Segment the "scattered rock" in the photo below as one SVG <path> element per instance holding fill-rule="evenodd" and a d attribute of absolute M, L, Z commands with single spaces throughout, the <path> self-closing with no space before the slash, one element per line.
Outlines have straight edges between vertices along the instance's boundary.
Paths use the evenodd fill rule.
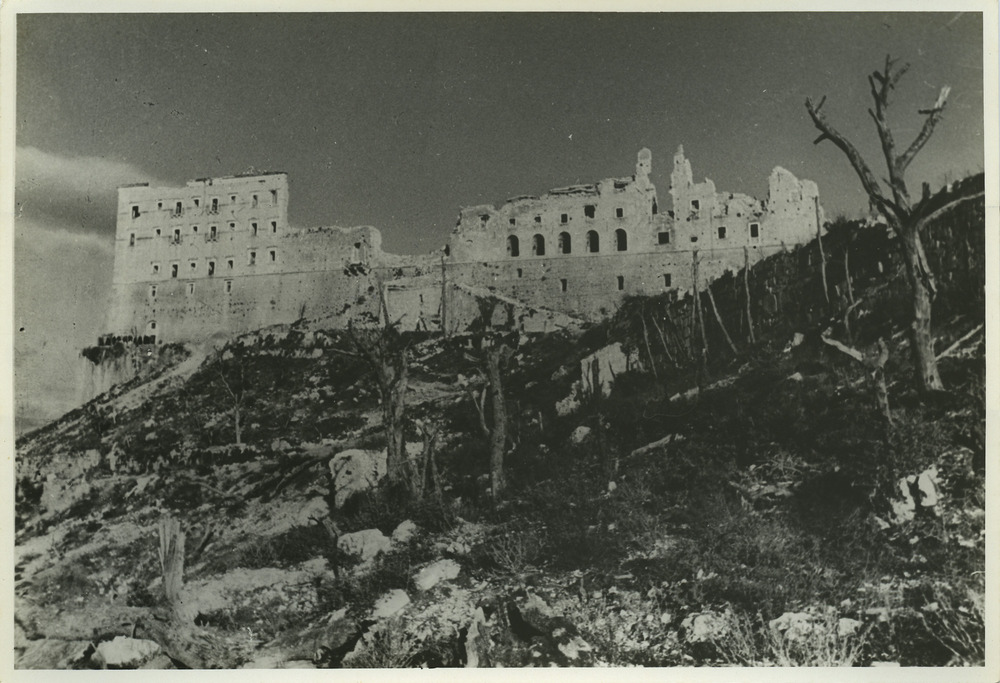
<path fill-rule="evenodd" d="M 584 358 L 580 362 L 580 379 L 573 384 L 569 396 L 556 404 L 556 411 L 561 416 L 566 416 L 579 409 L 581 397 L 593 395 L 598 390 L 605 396 L 610 395 L 611 389 L 617 375 L 624 373 L 636 366 L 638 357 L 635 352 L 626 354 L 621 343 L 617 342 L 600 349 Z"/>
<path fill-rule="evenodd" d="M 795 642 L 805 640 L 814 630 L 812 615 L 805 612 L 786 612 L 777 618 L 770 621 L 769 624 L 770 629 L 782 634 L 789 640 Z"/>
<path fill-rule="evenodd" d="M 386 451 L 377 452 L 368 450 L 350 449 L 337 454 L 330 460 L 329 465 L 334 493 L 334 503 L 337 508 L 341 508 L 348 498 L 356 493 L 373 488 L 386 475 Z"/>
<path fill-rule="evenodd" d="M 393 543 L 404 544 L 412 540 L 418 531 L 417 525 L 411 520 L 405 520 L 398 525 L 391 535 L 391 539 Z"/>
<path fill-rule="evenodd" d="M 373 608 L 372 615 L 372 619 L 382 619 L 387 618 L 396 614 L 403 610 L 410 602 L 410 600 L 406 592 L 400 589 L 393 589 L 378 599 Z"/>
<path fill-rule="evenodd" d="M 363 563 L 372 560 L 380 553 L 388 551 L 391 546 L 391 541 L 379 529 L 369 529 L 342 535 L 338 540 L 338 548 L 345 553 L 358 556 Z"/>
<path fill-rule="evenodd" d="M 591 428 L 584 425 L 580 425 L 572 433 L 570 439 L 573 444 L 579 444 L 583 442 L 591 432 Z"/>
<path fill-rule="evenodd" d="M 690 614 L 682 621 L 681 626 L 685 631 L 685 637 L 688 642 L 705 642 L 717 639 L 728 632 L 729 626 L 724 616 L 711 611 Z"/>
<path fill-rule="evenodd" d="M 132 638 L 124 636 L 117 636 L 113 640 L 103 642 L 97 645 L 97 652 L 91 657 L 91 661 L 104 667 L 117 668 L 137 668 L 151 658 L 160 651 L 160 647 L 156 642 L 149 640 Z"/>
<path fill-rule="evenodd" d="M 88 641 L 80 640 L 40 639 L 31 642 L 16 663 L 16 668 L 23 669 L 72 669 L 85 662 L 94 651 L 93 645 Z"/>
<path fill-rule="evenodd" d="M 429 590 L 442 581 L 449 581 L 455 579 L 459 574 L 461 569 L 458 563 L 450 559 L 443 559 L 432 563 L 420 571 L 414 578 L 414 583 L 419 590 L 424 591 Z"/>
<path fill-rule="evenodd" d="M 802 372 L 795 372 L 787 378 L 788 380 L 793 381 L 799 382 L 803 381 L 803 377 L 801 373 Z"/>

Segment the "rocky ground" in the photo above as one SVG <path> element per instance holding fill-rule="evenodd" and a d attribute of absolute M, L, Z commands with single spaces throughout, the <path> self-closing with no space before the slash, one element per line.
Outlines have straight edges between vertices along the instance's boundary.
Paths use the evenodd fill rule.
<path fill-rule="evenodd" d="M 388 485 L 378 391 L 347 335 L 311 323 L 261 331 L 218 351 L 198 348 L 154 376 L 118 387 L 17 443 L 15 651 L 19 668 L 231 668 L 480 666 L 981 665 L 985 654 L 985 344 L 981 316 L 950 303 L 945 290 L 937 326 L 945 391 L 928 397 L 913 391 L 904 327 L 856 307 L 852 341 L 867 349 L 878 335 L 888 340 L 887 381 L 891 423 L 878 409 L 868 368 L 825 342 L 829 324 L 779 321 L 735 354 L 714 350 L 699 379 L 653 324 L 666 326 L 672 304 L 665 300 L 632 301 L 612 322 L 591 329 L 522 338 L 505 377 L 510 424 L 506 463 L 510 488 L 499 503 L 489 496 L 488 446 L 474 405 L 485 381 L 475 337 L 448 339 L 412 334 L 405 440 L 411 461 L 422 462 L 431 429 L 439 483 L 419 495 Z M 855 296 L 886 302 L 885 283 L 857 281 Z"/>

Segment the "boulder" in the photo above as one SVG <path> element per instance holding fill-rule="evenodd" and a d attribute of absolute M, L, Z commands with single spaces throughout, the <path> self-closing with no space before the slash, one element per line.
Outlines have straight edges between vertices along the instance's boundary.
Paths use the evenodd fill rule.
<path fill-rule="evenodd" d="M 386 453 L 359 449 L 349 449 L 334 456 L 329 462 L 334 494 L 334 505 L 338 508 L 342 507 L 349 497 L 359 492 L 371 489 L 376 486 L 386 473 Z"/>
<path fill-rule="evenodd" d="M 371 618 L 376 620 L 391 617 L 401 611 L 411 602 L 406 592 L 400 589 L 393 589 L 378 599 L 373 608 Z"/>
<path fill-rule="evenodd" d="M 418 531 L 417 525 L 411 520 L 405 520 L 398 525 L 391 535 L 392 543 L 403 544 L 407 543 L 414 538 Z"/>
<path fill-rule="evenodd" d="M 449 581 L 457 578 L 461 570 L 459 564 L 453 560 L 449 559 L 441 559 L 423 568 L 414 578 L 414 583 L 419 590 L 424 591 L 429 590 L 442 581 Z"/>
<path fill-rule="evenodd" d="M 796 642 L 805 640 L 814 631 L 814 626 L 812 617 L 809 613 L 803 612 L 785 612 L 777 618 L 770 621 L 769 626 L 771 630 L 780 633 L 790 641 Z"/>
<path fill-rule="evenodd" d="M 726 634 L 730 627 L 724 616 L 711 611 L 690 614 L 682 621 L 681 626 L 685 631 L 685 637 L 687 641 L 692 643 L 712 641 Z"/>
<path fill-rule="evenodd" d="M 155 641 L 118 636 L 112 640 L 103 642 L 97 645 L 97 651 L 91 658 L 92 662 L 100 665 L 104 668 L 137 668 L 150 659 L 160 651 L 160 647 Z"/>
<path fill-rule="evenodd" d="M 580 425 L 572 433 L 570 439 L 573 444 L 581 444 L 591 432 L 591 428 L 584 425 Z"/>
<path fill-rule="evenodd" d="M 391 546 L 391 541 L 379 529 L 369 529 L 341 535 L 338 541 L 338 548 L 345 553 L 359 557 L 362 562 L 368 562 L 376 557 L 380 553 L 388 551 Z"/>
<path fill-rule="evenodd" d="M 31 641 L 15 664 L 17 669 L 71 669 L 87 661 L 93 652 L 93 645 L 87 640 L 72 640 L 50 639 L 44 639 Z"/>

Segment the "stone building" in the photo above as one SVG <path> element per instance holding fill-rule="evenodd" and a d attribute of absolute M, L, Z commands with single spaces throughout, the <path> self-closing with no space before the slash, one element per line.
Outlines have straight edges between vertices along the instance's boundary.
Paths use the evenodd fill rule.
<path fill-rule="evenodd" d="M 694 259 L 698 259 L 700 286 L 725 272 L 816 236 L 823 221 L 816 185 L 778 167 L 771 173 L 767 200 L 717 191 L 711 180 L 696 183 L 682 147 L 674 154 L 669 209 L 664 211 L 649 176 L 653 157 L 648 149 L 640 150 L 633 175 L 551 190 L 544 195 L 515 197 L 498 206 L 484 205 L 464 208 L 443 251 L 415 257 L 383 253 L 380 232 L 372 227 L 294 228 L 287 223 L 288 177 L 283 173 L 191 180 L 184 188 L 121 187 L 119 193 L 112 304 L 104 343 L 120 338 L 139 342 L 198 340 L 218 334 L 226 336 L 305 318 L 325 318 L 338 327 L 360 313 L 378 310 L 377 287 L 383 290 L 391 316 L 408 328 L 465 330 L 480 314 L 476 300 L 489 295 L 503 303 L 495 315 L 532 332 L 610 315 L 625 295 L 690 290 Z"/>

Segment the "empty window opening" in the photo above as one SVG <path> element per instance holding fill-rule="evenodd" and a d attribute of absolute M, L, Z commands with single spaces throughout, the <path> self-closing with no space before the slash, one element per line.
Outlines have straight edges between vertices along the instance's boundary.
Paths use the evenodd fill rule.
<path fill-rule="evenodd" d="M 174 212 L 176 216 L 178 216 L 182 215 L 183 211 L 183 207 L 182 202 L 176 202 L 175 206 L 175 210 Z"/>
<path fill-rule="evenodd" d="M 232 290 L 232 281 L 228 279 L 225 283 L 225 291 L 229 294 Z"/>
<path fill-rule="evenodd" d="M 450 245 L 445 245 L 444 248 L 444 253 L 446 257 L 449 256 L 450 256 Z"/>
<path fill-rule="evenodd" d="M 752 238 L 759 238 L 759 223 L 749 223 L 750 237 Z"/>
<path fill-rule="evenodd" d="M 523 276 L 523 270 L 524 269 L 518 268 L 516 272 L 517 272 L 517 276 L 518 278 L 522 278 Z"/>
<path fill-rule="evenodd" d="M 691 209 L 695 211 L 701 210 L 700 209 L 700 200 L 691 200 L 690 205 L 691 203 Z"/>
<path fill-rule="evenodd" d="M 622 229 L 615 230 L 616 246 L 617 251 L 626 251 L 628 247 L 628 240 L 626 231 Z"/>
<path fill-rule="evenodd" d="M 156 323 L 155 321 L 151 321 L 149 324 L 149 327 L 150 331 L 155 331 L 156 329 Z"/>
<path fill-rule="evenodd" d="M 156 236 L 160 236 L 161 235 L 161 231 L 158 227 L 155 231 Z"/>
<path fill-rule="evenodd" d="M 231 195 L 230 200 L 231 198 L 231 203 L 235 204 L 236 202 L 236 195 Z"/>
<path fill-rule="evenodd" d="M 657 216 L 658 212 L 658 208 L 657 201 L 654 199 L 652 202 L 652 214 Z"/>
<path fill-rule="evenodd" d="M 229 229 L 231 230 L 235 230 L 236 228 L 236 223 L 234 222 L 230 222 L 228 225 Z"/>
<path fill-rule="evenodd" d="M 276 206 L 277 202 L 277 190 L 273 189 L 271 191 L 270 189 L 271 199 L 271 204 Z"/>
<path fill-rule="evenodd" d="M 670 231 L 658 232 L 658 244 L 663 245 L 670 244 Z"/>
<path fill-rule="evenodd" d="M 560 279 L 560 284 L 561 290 L 562 292 L 566 292 L 568 288 L 568 283 L 567 279 Z"/>
<path fill-rule="evenodd" d="M 129 245 L 130 247 L 135 245 L 135 234 L 133 233 L 131 234 L 130 235 L 130 240 Z"/>
<path fill-rule="evenodd" d="M 571 238 L 570 234 L 566 232 L 559 233 L 558 242 L 559 252 L 563 254 L 571 254 Z"/>
<path fill-rule="evenodd" d="M 217 238 L 217 226 L 210 226 L 210 234 L 209 236 L 210 240 L 215 241 Z"/>
<path fill-rule="evenodd" d="M 178 276 L 178 264 L 172 264 L 171 267 L 171 277 L 173 278 L 177 278 Z"/>
<path fill-rule="evenodd" d="M 258 224 L 256 223 L 252 223 L 252 233 L 255 237 L 258 233 Z"/>
<path fill-rule="evenodd" d="M 150 288 L 150 294 L 151 298 L 155 298 L 157 294 L 157 286 L 153 284 Z"/>
<path fill-rule="evenodd" d="M 198 226 L 196 225 L 191 229 L 193 229 L 193 233 L 197 234 L 198 232 Z"/>
<path fill-rule="evenodd" d="M 564 224 L 568 223 L 569 218 L 567 213 L 562 213 L 560 217 L 560 221 L 563 225 Z"/>
<path fill-rule="evenodd" d="M 596 205 L 585 205 L 584 210 L 584 214 L 586 218 L 594 218 L 596 214 Z"/>
<path fill-rule="evenodd" d="M 256 253 L 255 251 L 251 251 L 250 253 L 249 251 L 249 265 L 255 265 L 256 259 Z"/>
<path fill-rule="evenodd" d="M 193 203 L 196 208 L 199 207 L 200 207 L 200 199 L 198 198 L 194 198 L 193 201 Z"/>
<path fill-rule="evenodd" d="M 227 262 L 227 269 L 232 270 L 234 267 L 234 259 L 228 259 Z"/>
<path fill-rule="evenodd" d="M 618 276 L 617 277 L 617 286 L 618 290 L 624 290 L 624 284 L 625 280 L 624 276 L 620 275 Z"/>
<path fill-rule="evenodd" d="M 617 218 L 623 218 L 624 214 L 624 211 L 622 207 L 618 207 L 615 211 L 615 214 Z"/>
<path fill-rule="evenodd" d="M 211 207 L 210 209 L 211 213 L 217 213 L 218 211 L 218 198 L 212 198 L 211 201 Z"/>
<path fill-rule="evenodd" d="M 690 238 L 690 240 L 693 244 L 694 243 L 698 242 L 698 236 L 694 235 L 693 234 Z"/>
<path fill-rule="evenodd" d="M 541 223 L 541 217 L 540 215 L 536 215 L 535 217 L 534 215 L 534 222 L 537 223 Z"/>
<path fill-rule="evenodd" d="M 254 194 L 253 196 L 252 194 L 252 208 L 256 208 L 258 205 L 258 195 Z"/>
<path fill-rule="evenodd" d="M 600 241 L 598 233 L 592 230 L 587 232 L 587 251 L 590 253 L 599 253 L 599 243 Z"/>
<path fill-rule="evenodd" d="M 196 269 L 196 262 L 191 262 L 190 265 L 190 267 L 192 271 Z"/>
<path fill-rule="evenodd" d="M 663 276 L 664 286 L 668 288 L 672 286 L 672 277 L 670 273 L 665 273 Z"/>
<path fill-rule="evenodd" d="M 131 207 L 132 211 L 131 216 L 134 219 L 138 218 L 140 214 L 139 207 L 136 205 Z"/>
<path fill-rule="evenodd" d="M 188 283 L 187 290 L 188 295 L 193 295 L 195 291 L 195 283 L 191 282 L 192 283 Z"/>
<path fill-rule="evenodd" d="M 533 236 L 532 251 L 533 255 L 537 256 L 541 256 L 545 255 L 545 241 L 543 235 L 537 234 Z"/>
<path fill-rule="evenodd" d="M 509 235 L 507 239 L 507 252 L 509 257 L 519 257 L 519 241 L 517 237 L 513 235 Z"/>
<path fill-rule="evenodd" d="M 726 239 L 727 235 L 727 231 L 725 226 L 719 226 L 717 230 L 718 238 L 721 239 Z"/>
<path fill-rule="evenodd" d="M 490 218 L 489 214 L 483 214 L 481 215 L 480 216 L 480 220 L 483 225 L 487 224 Z"/>
<path fill-rule="evenodd" d="M 509 225 L 514 226 L 516 225 L 516 219 L 514 218 L 510 218 L 509 221 Z"/>
<path fill-rule="evenodd" d="M 273 250 L 269 250 L 269 255 L 271 263 L 276 261 L 276 251 L 272 249 Z"/>
<path fill-rule="evenodd" d="M 215 272 L 215 262 L 213 261 L 209 261 L 208 264 L 208 276 L 210 277 L 214 276 Z"/>
<path fill-rule="evenodd" d="M 179 228 L 174 230 L 173 238 L 175 243 L 179 243 L 180 241 L 180 237 L 181 233 Z"/>
<path fill-rule="evenodd" d="M 270 223 L 271 231 L 272 233 L 276 233 L 277 227 L 277 225 L 275 221 L 271 221 Z"/>
<path fill-rule="evenodd" d="M 153 265 L 152 263 L 152 270 L 153 274 L 158 274 L 159 272 L 159 264 L 154 263 Z"/>
<path fill-rule="evenodd" d="M 158 209 L 162 209 L 163 207 L 163 203 L 162 201 L 157 203 L 157 207 Z"/>

